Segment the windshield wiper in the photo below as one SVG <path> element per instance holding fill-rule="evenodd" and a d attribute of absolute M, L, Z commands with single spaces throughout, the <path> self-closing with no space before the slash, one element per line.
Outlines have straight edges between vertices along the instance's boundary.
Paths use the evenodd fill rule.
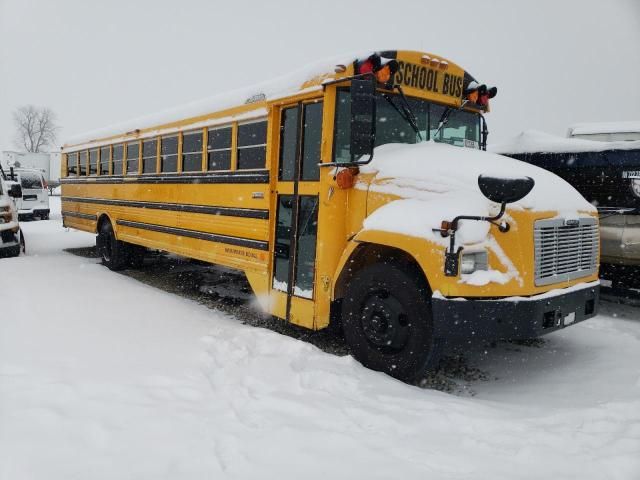
<path fill-rule="evenodd" d="M 410 125 L 417 135 L 420 141 L 424 141 L 417 125 L 417 120 L 400 86 L 397 85 L 393 88 L 397 88 L 400 93 L 400 96 L 403 102 L 403 104 L 399 107 L 388 94 L 382 93 L 382 95 L 387 101 L 409 125 Z"/>
<path fill-rule="evenodd" d="M 450 114 L 455 110 L 451 107 L 447 106 L 443 112 L 440 118 L 437 130 L 436 131 L 433 136 L 434 140 L 437 137 L 441 130 L 448 122 Z M 454 111 L 459 111 L 463 109 L 465 105 L 470 101 L 465 99 L 459 107 Z"/>
<path fill-rule="evenodd" d="M 410 106 L 407 100 L 403 90 L 400 85 L 395 85 L 394 88 L 396 88 L 400 94 L 403 104 L 402 106 L 406 116 L 407 121 L 408 121 L 418 136 L 420 141 L 424 141 L 417 125 L 417 119 Z"/>

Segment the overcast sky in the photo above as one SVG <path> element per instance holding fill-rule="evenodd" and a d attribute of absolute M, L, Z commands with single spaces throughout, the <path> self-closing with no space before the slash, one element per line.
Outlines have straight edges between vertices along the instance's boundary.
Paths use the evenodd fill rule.
<path fill-rule="evenodd" d="M 527 129 L 537 129 L 564 136 L 569 123 L 590 121 L 640 120 L 640 0 L 557 1 L 483 1 L 375 0 L 357 1 L 337 0 L 293 1 L 133 0 L 0 0 L 0 150 L 13 149 L 11 111 L 23 104 L 47 105 L 58 114 L 61 144 L 66 137 L 268 79 L 320 59 L 360 49 L 416 49 L 444 56 L 461 65 L 479 80 L 499 88 L 489 116 L 490 142 L 502 141 Z"/>

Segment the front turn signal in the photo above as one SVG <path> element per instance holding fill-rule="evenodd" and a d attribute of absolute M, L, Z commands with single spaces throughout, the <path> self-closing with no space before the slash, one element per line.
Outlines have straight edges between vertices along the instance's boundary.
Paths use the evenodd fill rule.
<path fill-rule="evenodd" d="M 336 174 L 335 178 L 337 185 L 340 189 L 347 189 L 352 188 L 355 183 L 355 178 L 358 172 L 357 169 L 346 168 L 341 170 Z"/>
<path fill-rule="evenodd" d="M 341 170 L 336 174 L 335 179 L 336 183 L 338 187 L 344 190 L 348 189 L 354 186 L 356 182 L 356 176 L 358 173 L 358 168 L 346 168 Z"/>

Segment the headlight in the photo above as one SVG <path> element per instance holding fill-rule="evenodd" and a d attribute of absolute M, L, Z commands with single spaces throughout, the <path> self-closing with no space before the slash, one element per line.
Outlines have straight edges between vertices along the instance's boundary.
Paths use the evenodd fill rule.
<path fill-rule="evenodd" d="M 477 270 L 488 270 L 488 255 L 486 251 L 481 251 L 479 252 L 463 253 L 461 259 L 461 263 L 460 270 L 462 274 L 468 274 L 472 273 Z"/>
<path fill-rule="evenodd" d="M 631 181 L 631 189 L 633 193 L 636 197 L 640 197 L 640 178 L 632 178 Z"/>

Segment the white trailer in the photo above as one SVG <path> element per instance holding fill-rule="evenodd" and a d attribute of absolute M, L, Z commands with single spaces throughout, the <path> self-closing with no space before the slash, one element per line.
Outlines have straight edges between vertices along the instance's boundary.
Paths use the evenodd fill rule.
<path fill-rule="evenodd" d="M 640 140 L 640 121 L 620 121 L 616 122 L 579 123 L 570 126 L 567 133 L 568 138 L 578 138 L 590 140 L 611 142 L 616 141 L 633 141 Z"/>
<path fill-rule="evenodd" d="M 48 182 L 53 180 L 57 180 L 58 176 L 57 171 L 54 175 L 54 178 L 51 177 L 52 172 L 51 165 L 51 160 L 52 154 L 48 153 L 35 153 L 27 152 L 3 151 L 2 156 L 0 160 L 2 165 L 8 173 L 10 168 L 19 169 L 17 168 L 39 170 Z"/>

